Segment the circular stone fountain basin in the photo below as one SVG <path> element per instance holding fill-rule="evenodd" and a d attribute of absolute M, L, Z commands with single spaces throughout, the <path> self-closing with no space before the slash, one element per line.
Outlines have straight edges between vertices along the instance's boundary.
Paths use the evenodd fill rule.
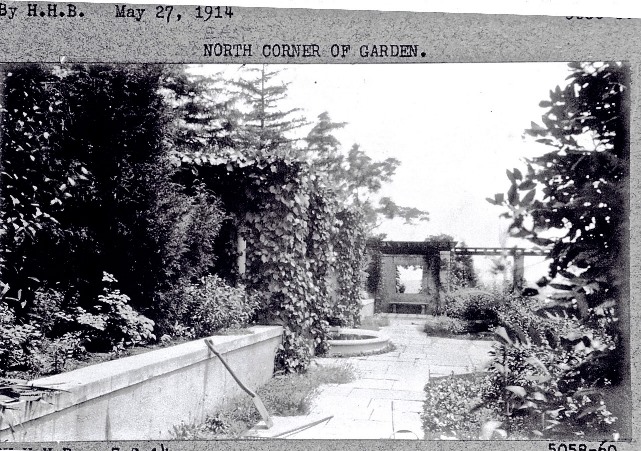
<path fill-rule="evenodd" d="M 388 337 L 376 331 L 357 329 L 338 328 L 332 330 L 330 337 L 335 337 L 337 338 L 328 340 L 330 347 L 328 354 L 330 356 L 350 356 L 367 354 L 379 352 L 383 350 L 388 346 L 390 342 Z"/>

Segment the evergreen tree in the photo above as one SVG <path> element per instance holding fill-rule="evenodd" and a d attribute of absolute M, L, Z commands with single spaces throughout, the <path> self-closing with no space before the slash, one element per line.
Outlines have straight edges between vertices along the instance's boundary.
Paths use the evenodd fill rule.
<path fill-rule="evenodd" d="M 282 102 L 287 96 L 288 83 L 283 82 L 279 83 L 274 82 L 279 77 L 280 71 L 269 70 L 264 64 L 257 68 L 249 68 L 244 70 L 248 76 L 232 83 L 237 88 L 236 99 L 240 104 L 240 110 L 249 109 L 241 115 L 240 126 L 236 138 L 241 148 L 248 152 L 253 152 L 260 156 L 267 154 L 293 157 L 292 144 L 297 140 L 292 137 L 290 132 L 306 124 L 306 120 L 301 117 L 293 117 L 300 109 L 281 110 Z"/>
<path fill-rule="evenodd" d="M 305 139 L 307 145 L 306 150 L 309 155 L 309 160 L 311 161 L 312 171 L 317 173 L 325 177 L 330 185 L 335 186 L 343 181 L 340 178 L 343 171 L 341 167 L 344 161 L 344 157 L 341 153 L 341 143 L 333 134 L 334 131 L 343 128 L 347 123 L 338 123 L 332 122 L 328 113 L 323 111 L 318 117 L 318 122 L 310 131 Z"/>
<path fill-rule="evenodd" d="M 209 76 L 195 75 L 189 72 L 185 65 L 165 67 L 163 78 L 163 90 L 169 110 L 170 120 L 170 127 L 168 127 L 166 139 L 177 153 L 191 153 L 196 158 L 205 158 L 219 154 L 222 150 L 236 147 L 233 134 L 237 133 L 240 114 L 235 105 L 235 99 L 224 80 L 219 74 Z"/>

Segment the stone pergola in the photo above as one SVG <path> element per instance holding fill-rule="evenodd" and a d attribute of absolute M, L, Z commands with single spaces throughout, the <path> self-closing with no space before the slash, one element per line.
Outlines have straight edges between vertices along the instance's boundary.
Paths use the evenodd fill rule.
<path fill-rule="evenodd" d="M 524 256 L 545 256 L 547 252 L 539 250 L 518 248 L 496 248 L 474 247 L 456 248 L 456 242 L 448 240 L 432 240 L 423 242 L 405 241 L 368 241 L 368 248 L 382 252 L 379 287 L 376 294 L 377 302 L 377 311 L 384 312 L 396 312 L 398 307 L 402 306 L 404 310 L 414 310 L 429 314 L 440 314 L 444 293 L 450 289 L 449 282 L 452 255 L 475 255 L 488 256 L 509 255 L 513 257 L 513 290 L 522 290 L 524 277 Z M 422 278 L 421 289 L 420 293 L 406 293 L 397 291 L 396 278 L 398 266 L 414 266 L 422 269 Z"/>
<path fill-rule="evenodd" d="M 436 314 L 440 312 L 443 292 L 442 281 L 446 281 L 449 276 L 449 266 L 451 250 L 457 242 L 446 240 L 432 240 L 419 242 L 405 241 L 385 241 L 368 243 L 368 247 L 380 251 L 382 255 L 381 261 L 379 291 L 376 296 L 378 301 L 377 309 L 382 312 L 395 311 L 397 306 L 401 306 L 405 309 L 420 309 L 420 313 Z M 401 293 L 396 291 L 396 271 L 398 266 L 413 266 L 422 268 L 422 281 L 420 293 Z"/>

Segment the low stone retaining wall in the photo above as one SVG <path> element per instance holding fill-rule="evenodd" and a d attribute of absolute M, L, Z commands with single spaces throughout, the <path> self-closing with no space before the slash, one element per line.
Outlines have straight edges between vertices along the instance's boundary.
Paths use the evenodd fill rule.
<path fill-rule="evenodd" d="M 148 440 L 170 438 L 174 425 L 202 421 L 230 398 L 245 395 L 221 363 L 201 339 L 178 345 L 95 365 L 33 381 L 34 385 L 53 387 L 63 390 L 51 395 L 45 402 L 20 402 L 4 412 L 4 420 L 0 425 L 0 440 L 41 442 L 48 441 Z M 273 375 L 275 352 L 282 339 L 282 328 L 278 326 L 253 326 L 250 334 L 213 337 L 215 347 L 224 357 L 241 381 L 254 390 L 268 381 Z M 8 424 L 17 424 L 12 433 Z"/>

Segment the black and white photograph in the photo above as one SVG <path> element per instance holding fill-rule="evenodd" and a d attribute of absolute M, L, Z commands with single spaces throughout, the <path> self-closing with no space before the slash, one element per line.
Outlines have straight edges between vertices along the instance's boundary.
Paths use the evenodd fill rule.
<path fill-rule="evenodd" d="M 0 448 L 52 451 L 171 451 L 193 449 L 385 449 L 621 451 L 636 450 L 639 436 L 639 298 L 638 167 L 640 96 L 639 10 L 616 0 L 515 1 L 372 0 L 366 4 L 333 0 L 240 0 L 228 5 L 185 0 L 172 3 L 1 1 L 0 13 Z"/>
<path fill-rule="evenodd" d="M 523 440 L 615 442 L 630 435 L 629 331 L 620 328 L 620 313 L 629 311 L 629 166 L 630 65 L 623 61 L 337 65 L 231 64 L 84 64 L 60 62 L 0 65 L 0 440 L 15 442 L 134 440 L 303 439 Z M 365 52 L 401 52 L 393 46 L 370 45 Z"/>

